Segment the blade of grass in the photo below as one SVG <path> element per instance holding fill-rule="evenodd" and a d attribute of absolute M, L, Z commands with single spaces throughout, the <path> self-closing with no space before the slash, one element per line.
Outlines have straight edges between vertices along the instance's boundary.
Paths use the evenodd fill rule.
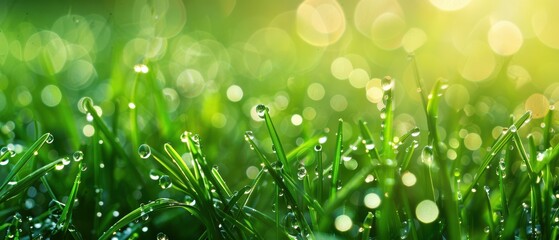
<path fill-rule="evenodd" d="M 81 162 L 78 169 L 78 173 L 74 181 L 74 183 L 71 191 L 68 197 L 64 208 L 61 215 L 60 214 L 59 226 L 58 224 L 59 228 L 64 234 L 68 229 L 68 225 L 69 227 L 72 217 L 72 213 L 75 201 L 81 181 L 81 177 L 82 171 L 81 172 L 82 164 Z M 62 228 L 60 229 L 60 225 L 61 222 L 62 224 Z"/>
<path fill-rule="evenodd" d="M 315 136 L 306 141 L 302 144 L 298 146 L 287 154 L 287 160 L 289 163 L 293 163 L 297 158 L 300 154 L 303 154 L 316 145 L 318 140 L 319 140 L 320 136 Z"/>
<path fill-rule="evenodd" d="M 337 197 L 336 196 L 338 186 L 338 182 L 340 169 L 342 152 L 343 129 L 343 120 L 339 118 L 338 124 L 338 128 L 336 142 L 334 155 L 334 159 L 332 165 L 332 178 L 330 189 L 330 194 L 329 201 L 333 201 L 333 199 Z"/>
<path fill-rule="evenodd" d="M 322 145 L 319 144 L 314 147 L 316 157 L 318 178 L 317 183 L 317 197 L 318 201 L 322 203 L 323 199 L 323 185 L 324 181 L 323 172 L 322 153 L 323 155 L 322 149 Z"/>
<path fill-rule="evenodd" d="M 26 176 L 10 187 L 0 190 L 0 203 L 2 203 L 14 196 L 18 194 L 23 192 L 25 189 L 38 180 L 47 173 L 55 168 L 56 165 L 62 163 L 61 158 L 48 164 L 34 171 Z"/>
<path fill-rule="evenodd" d="M 265 123 L 272 141 L 274 148 L 275 148 L 275 152 L 279 160 L 284 166 L 284 170 L 285 170 L 287 174 L 291 174 L 291 168 L 289 164 L 282 144 L 280 140 L 269 113 L 269 109 L 263 105 L 260 105 L 256 107 L 261 109 L 263 109 Z"/>
<path fill-rule="evenodd" d="M 374 220 L 372 212 L 368 212 L 363 222 L 363 231 L 361 234 L 361 239 L 364 240 L 369 240 L 370 238 L 370 234 L 373 223 L 373 219 Z"/>
<path fill-rule="evenodd" d="M 463 195 L 466 200 L 470 195 L 471 191 L 478 183 L 482 175 L 486 170 L 487 167 L 497 155 L 507 144 L 511 139 L 516 131 L 528 121 L 531 117 L 531 112 L 526 112 L 513 124 L 511 126 L 505 133 L 500 135 L 499 137 L 494 143 L 490 150 L 484 157 L 481 164 L 478 169 L 471 184 Z M 559 149 L 558 152 L 559 155 Z"/>
<path fill-rule="evenodd" d="M 93 118 L 93 123 L 94 121 L 95 126 L 99 128 L 105 137 L 105 138 L 116 152 L 122 159 L 139 159 L 137 158 L 130 158 L 126 153 L 123 147 L 117 140 L 116 136 L 110 131 L 108 127 L 105 123 L 100 117 L 97 113 L 90 98 L 86 98 L 83 102 L 84 108 Z M 145 180 L 139 170 L 146 167 L 142 161 L 136 161 L 132 168 L 135 169 L 134 173 L 136 174 L 138 179 L 145 183 Z"/>
<path fill-rule="evenodd" d="M 4 182 L 0 187 L 0 191 L 1 193 L 5 189 L 8 184 L 29 160 L 44 144 L 47 140 L 48 139 L 53 137 L 51 133 L 47 133 L 43 135 L 36 141 L 31 146 L 21 157 L 10 172 L 9 172 L 7 177 L 5 178 Z"/>
<path fill-rule="evenodd" d="M 385 107 L 381 112 L 381 119 L 383 120 L 382 127 L 383 141 L 383 145 L 382 154 L 385 159 L 394 159 L 394 152 L 392 148 L 393 134 L 393 124 L 394 112 L 393 95 L 394 81 L 391 77 L 387 76 L 382 81 L 384 93 L 383 99 Z"/>

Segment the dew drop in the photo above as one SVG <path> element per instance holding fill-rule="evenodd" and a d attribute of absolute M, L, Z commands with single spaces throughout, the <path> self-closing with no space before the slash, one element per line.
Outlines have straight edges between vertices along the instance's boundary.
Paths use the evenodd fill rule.
<path fill-rule="evenodd" d="M 58 170 L 62 170 L 63 169 L 65 165 L 64 166 L 63 162 L 59 162 L 61 163 L 58 163 L 55 165 L 55 169 Z"/>
<path fill-rule="evenodd" d="M 70 164 L 71 161 L 70 161 L 69 157 L 65 157 L 61 159 L 63 164 L 64 166 L 65 164 L 65 166 Z"/>
<path fill-rule="evenodd" d="M 143 159 L 145 159 L 149 158 L 151 154 L 151 150 L 150 146 L 146 144 L 143 144 L 139 146 L 138 151 L 139 156 Z"/>
<path fill-rule="evenodd" d="M 322 151 L 322 145 L 318 144 L 316 145 L 315 145 L 314 149 L 317 153 L 318 152 Z"/>
<path fill-rule="evenodd" d="M 293 212 L 288 212 L 284 218 L 283 221 L 285 227 L 288 234 L 292 236 L 296 236 L 298 235 L 300 231 L 299 224 L 295 215 Z"/>
<path fill-rule="evenodd" d="M 307 171 L 305 167 L 302 165 L 301 165 L 298 170 L 297 175 L 299 180 L 303 180 L 306 175 L 307 175 Z"/>
<path fill-rule="evenodd" d="M 73 156 L 73 160 L 77 162 L 81 161 L 83 159 L 83 155 L 84 155 L 82 151 L 78 151 L 74 152 Z"/>
<path fill-rule="evenodd" d="M 490 231 L 490 227 L 488 226 L 487 226 L 484 228 L 484 232 L 487 233 L 491 232 Z"/>
<path fill-rule="evenodd" d="M 149 175 L 150 179 L 155 181 L 160 179 L 158 178 L 160 177 L 155 169 L 151 169 L 149 173 Z"/>
<path fill-rule="evenodd" d="M 167 189 L 171 187 L 172 186 L 172 182 L 170 177 L 167 175 L 162 175 L 159 179 L 159 184 L 162 189 Z"/>
<path fill-rule="evenodd" d="M 347 162 L 351 160 L 353 158 L 350 156 L 342 156 L 342 160 L 345 162 Z"/>
<path fill-rule="evenodd" d="M 425 164 L 429 166 L 431 166 L 433 162 L 433 151 L 432 146 L 425 146 L 423 150 L 421 155 L 422 161 Z"/>
<path fill-rule="evenodd" d="M 165 234 L 161 232 L 160 231 L 157 235 L 157 240 L 167 240 L 169 239 L 166 234 Z"/>
<path fill-rule="evenodd" d="M 388 91 L 392 89 L 393 87 L 393 79 L 389 76 L 385 76 L 387 77 L 383 78 L 382 83 L 382 88 L 384 91 Z"/>
<path fill-rule="evenodd" d="M 180 138 L 181 142 L 185 143 L 188 142 L 188 135 L 189 135 L 187 131 L 185 131 L 181 134 Z"/>
<path fill-rule="evenodd" d="M 517 129 L 516 125 L 511 125 L 509 129 L 507 129 L 511 132 L 515 133 L 517 130 Z"/>
<path fill-rule="evenodd" d="M 417 128 L 412 129 L 411 134 L 412 137 L 418 137 L 420 133 L 420 129 L 416 127 Z"/>
<path fill-rule="evenodd" d="M 264 118 L 266 113 L 268 110 L 268 109 L 265 105 L 261 104 L 260 104 L 256 106 L 256 110 L 257 114 L 260 118 Z"/>
<path fill-rule="evenodd" d="M 254 133 L 251 131 L 246 131 L 245 133 L 246 137 L 247 137 L 251 140 L 255 139 L 254 138 Z"/>
<path fill-rule="evenodd" d="M 78 107 L 81 112 L 88 112 L 88 106 L 91 105 L 93 106 L 93 100 L 89 97 L 84 97 L 80 99 L 78 103 L 79 103 Z"/>
<path fill-rule="evenodd" d="M 9 158 L 7 158 L 1 161 L 0 162 L 0 166 L 3 166 L 8 164 L 9 162 Z"/>
<path fill-rule="evenodd" d="M 48 144 L 51 144 L 54 140 L 54 136 L 50 133 L 48 133 L 46 140 L 47 145 Z"/>

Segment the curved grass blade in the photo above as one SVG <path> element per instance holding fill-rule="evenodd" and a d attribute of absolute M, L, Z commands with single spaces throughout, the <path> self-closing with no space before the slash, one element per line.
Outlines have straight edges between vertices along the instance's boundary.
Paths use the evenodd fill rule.
<path fill-rule="evenodd" d="M 197 209 L 185 203 L 174 201 L 176 200 L 161 198 L 137 208 L 122 218 L 113 225 L 99 237 L 99 240 L 103 240 L 108 239 L 113 236 L 113 233 L 142 217 L 146 212 L 146 208 L 152 212 L 159 211 L 172 208 L 183 208 L 204 223 L 205 220 L 200 214 Z"/>
<path fill-rule="evenodd" d="M 61 230 L 64 234 L 68 229 L 68 227 L 70 224 L 72 216 L 72 212 L 75 201 L 81 181 L 81 176 L 82 172 L 81 170 L 82 166 L 81 162 L 78 169 L 80 169 L 79 170 L 74 182 L 72 189 L 69 196 L 68 197 L 64 208 L 61 215 L 60 216 L 60 221 L 63 225 Z M 60 227 L 60 222 L 59 225 Z"/>
<path fill-rule="evenodd" d="M 62 163 L 61 158 L 48 164 L 36 170 L 17 182 L 17 184 L 11 186 L 11 187 L 3 189 L 0 193 L 0 203 L 2 203 L 14 196 L 24 191 L 28 187 L 38 180 L 48 172 L 55 168 L 56 165 Z"/>
<path fill-rule="evenodd" d="M 48 138 L 52 138 L 52 134 L 48 133 L 47 133 L 43 135 L 40 138 L 32 144 L 30 148 L 26 151 L 15 165 L 14 167 L 10 172 L 4 181 L 4 182 L 0 187 L 0 191 L 1 193 L 5 189 L 8 184 L 29 160 L 34 154 L 36 152 L 42 147 L 47 140 Z"/>
<path fill-rule="evenodd" d="M 330 189 L 330 196 L 329 198 L 332 202 L 336 195 L 338 184 L 339 175 L 341 160 L 342 151 L 343 129 L 343 120 L 339 119 L 337 136 L 334 156 L 334 160 L 332 164 L 332 178 Z"/>

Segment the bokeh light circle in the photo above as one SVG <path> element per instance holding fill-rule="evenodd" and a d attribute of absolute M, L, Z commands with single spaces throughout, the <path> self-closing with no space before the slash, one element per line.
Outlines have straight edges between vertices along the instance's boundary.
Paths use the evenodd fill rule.
<path fill-rule="evenodd" d="M 433 222 L 438 218 L 439 212 L 438 205 L 437 207 L 436 203 L 431 200 L 422 200 L 416 207 L 415 211 L 417 219 L 421 222 L 425 223 L 429 223 Z"/>
<path fill-rule="evenodd" d="M 462 9 L 467 6 L 470 2 L 472 0 L 430 0 L 430 3 L 434 6 L 440 10 L 445 11 L 454 11 Z"/>
<path fill-rule="evenodd" d="M 524 106 L 526 111 L 531 111 L 532 113 L 532 118 L 536 119 L 543 118 L 548 113 L 550 106 L 549 100 L 543 94 L 537 93 L 532 95 L 525 101 L 526 102 Z"/>
<path fill-rule="evenodd" d="M 297 14 L 296 18 L 297 30 L 298 35 L 306 42 L 315 46 L 325 47 L 338 41 L 345 31 L 346 25 L 344 12 L 338 2 L 334 0 L 306 0 L 301 3 L 297 9 Z"/>
<path fill-rule="evenodd" d="M 505 56 L 509 56 L 515 54 L 519 50 L 523 43 L 523 37 L 522 33 L 518 27 L 513 23 L 509 21 L 499 21 L 492 25 L 488 33 L 488 41 L 491 48 L 494 52 L 500 55 Z"/>

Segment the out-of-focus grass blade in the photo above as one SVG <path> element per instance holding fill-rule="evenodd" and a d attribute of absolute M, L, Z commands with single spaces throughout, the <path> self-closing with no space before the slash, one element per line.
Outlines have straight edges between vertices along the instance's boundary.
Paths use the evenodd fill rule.
<path fill-rule="evenodd" d="M 22 192 L 28 187 L 38 180 L 48 172 L 54 169 L 57 164 L 61 164 L 62 160 L 60 159 L 48 164 L 36 170 L 29 174 L 25 177 L 20 180 L 14 185 L 10 187 L 3 189 L 0 193 L 0 203 L 1 203 Z"/>
<path fill-rule="evenodd" d="M 302 154 L 310 149 L 311 149 L 316 145 L 318 140 L 319 140 L 320 136 L 315 136 L 310 139 L 306 141 L 302 144 L 298 146 L 287 154 L 287 161 L 290 163 L 294 162 L 300 154 Z"/>
<path fill-rule="evenodd" d="M 371 230 L 373 223 L 373 216 L 372 212 L 368 212 L 367 215 L 364 220 L 363 223 L 362 228 L 363 226 L 363 231 L 361 237 L 362 240 L 369 240 L 369 238 Z"/>
<path fill-rule="evenodd" d="M 511 125 L 505 133 L 500 135 L 496 141 L 491 148 L 491 151 L 488 152 L 483 159 L 481 164 L 476 173 L 471 185 L 469 186 L 464 195 L 464 199 L 467 199 L 470 194 L 472 189 L 477 185 L 479 180 L 484 172 L 486 171 L 487 167 L 491 162 L 503 148 L 510 140 L 518 129 L 531 118 L 531 112 L 528 111 L 521 116 L 515 123 Z"/>
<path fill-rule="evenodd" d="M 111 238 L 115 232 L 131 223 L 140 218 L 145 214 L 152 212 L 173 208 L 182 208 L 189 212 L 195 217 L 203 222 L 210 219 L 205 219 L 201 215 L 197 209 L 185 203 L 174 201 L 176 200 L 161 198 L 137 208 L 119 220 L 100 236 L 98 240 L 103 240 Z M 206 226 L 210 226 L 209 224 L 205 224 Z"/>
<path fill-rule="evenodd" d="M 330 189 L 330 201 L 334 201 L 333 200 L 336 196 L 337 189 L 338 185 L 339 174 L 341 161 L 342 150 L 343 130 L 343 120 L 339 119 L 337 135 L 335 148 L 334 159 L 332 165 L 332 178 Z"/>
<path fill-rule="evenodd" d="M 64 234 L 68 229 L 68 227 L 71 221 L 72 216 L 72 212 L 75 201 L 81 181 L 81 172 L 82 164 L 80 164 L 78 169 L 78 173 L 74 181 L 74 183 L 71 191 L 70 194 L 67 199 L 66 203 L 61 215 L 60 216 L 60 221 L 63 225 L 62 224 L 62 229 L 58 229 L 61 230 Z"/>
<path fill-rule="evenodd" d="M 29 160 L 34 154 L 36 152 L 42 147 L 47 140 L 48 138 L 52 138 L 52 135 L 49 133 L 47 133 L 43 135 L 36 141 L 31 146 L 21 157 L 18 162 L 17 162 L 4 181 L 4 182 L 0 187 L 0 192 L 4 191 L 9 182 L 10 182 L 21 169 Z"/>
<path fill-rule="evenodd" d="M 83 102 L 84 108 L 93 118 L 93 123 L 94 121 L 95 126 L 99 128 L 105 137 L 105 138 L 116 152 L 122 159 L 132 159 L 126 153 L 123 147 L 117 140 L 116 136 L 110 131 L 108 127 L 98 114 L 93 105 L 93 101 L 89 98 L 85 98 Z M 145 168 L 145 164 L 141 161 L 135 161 L 134 167 L 135 171 L 139 180 L 140 178 L 143 183 L 145 180 L 142 176 L 139 169 Z M 135 165 L 138 164 L 138 166 Z M 135 159 L 137 158 L 132 158 Z"/>

